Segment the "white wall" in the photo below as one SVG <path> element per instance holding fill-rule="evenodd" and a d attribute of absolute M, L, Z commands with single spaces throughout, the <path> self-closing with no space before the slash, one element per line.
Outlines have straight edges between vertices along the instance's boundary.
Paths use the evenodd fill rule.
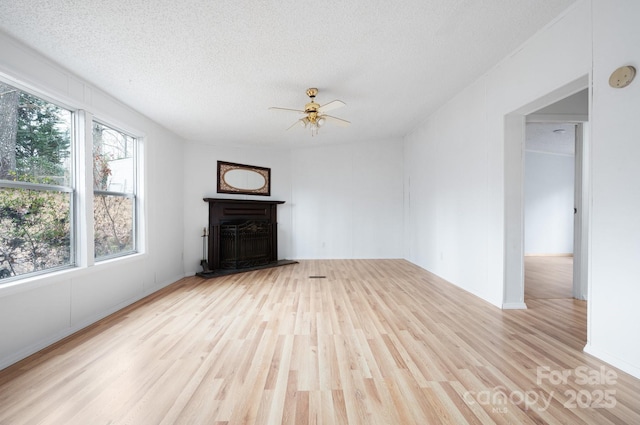
<path fill-rule="evenodd" d="M 608 86 L 608 76 L 618 66 L 631 64 L 640 69 L 638 50 L 640 35 L 636 20 L 640 13 L 640 3 L 634 0 L 582 0 L 576 4 L 476 82 L 463 90 L 405 139 L 405 180 L 407 187 L 405 217 L 405 252 L 408 259 L 498 306 L 509 306 L 510 285 L 522 285 L 521 276 L 508 276 L 508 256 L 521 257 L 522 247 L 513 244 L 521 224 L 522 171 L 524 131 L 524 116 L 544 107 L 543 100 L 556 101 L 555 94 L 571 89 L 579 90 L 585 75 L 591 75 L 593 84 L 591 150 L 592 201 L 589 305 L 587 351 L 640 378 L 640 340 L 634 336 L 638 335 L 640 287 L 637 277 L 637 260 L 640 256 L 640 220 L 636 217 L 640 207 L 640 145 L 637 138 L 640 133 L 640 83 L 636 82 L 627 89 L 613 89 Z"/>
<path fill-rule="evenodd" d="M 297 259 L 374 258 L 402 258 L 403 200 L 402 140 L 392 140 L 344 145 L 320 145 L 295 149 L 291 152 L 293 225 L 293 257 Z"/>
<path fill-rule="evenodd" d="M 525 255 L 566 254 L 573 253 L 574 166 L 574 157 L 547 153 L 526 151 L 525 156 L 524 204 L 525 224 Z"/>
<path fill-rule="evenodd" d="M 184 196 L 185 231 L 185 273 L 189 275 L 201 270 L 199 264 L 202 257 L 202 231 L 207 225 L 207 204 L 201 200 L 206 197 L 265 200 L 272 199 L 285 201 L 278 209 L 278 246 L 280 259 L 359 258 L 402 258 L 403 183 L 402 178 L 402 141 L 374 142 L 345 145 L 335 145 L 318 142 L 311 146 L 277 149 L 271 148 L 259 149 L 209 145 L 190 143 L 185 147 L 184 160 L 185 177 Z M 271 168 L 271 197 L 216 194 L 216 162 L 219 160 Z"/>
<path fill-rule="evenodd" d="M 182 254 L 183 248 L 183 210 L 182 206 L 183 170 L 181 140 L 176 136 L 59 66 L 50 62 L 6 35 L 0 34 L 0 74 L 9 81 L 60 101 L 72 108 L 84 109 L 98 117 L 105 123 L 129 130 L 144 137 L 142 147 L 144 161 L 141 197 L 146 218 L 143 222 L 145 236 L 144 253 L 91 266 L 85 266 L 0 285 L 0 369 L 92 323 L 183 276 Z"/>
<path fill-rule="evenodd" d="M 640 2 L 633 0 L 593 0 L 593 118 L 591 123 L 592 157 L 591 272 L 588 310 L 589 326 L 587 351 L 627 371 L 640 378 L 640 323 L 638 261 L 640 257 L 640 140 L 640 82 L 639 77 L 625 89 L 615 89 L 608 86 L 609 75 L 619 66 L 632 65 L 640 71 L 640 28 L 637 23 L 640 12 Z"/>
<path fill-rule="evenodd" d="M 186 275 L 192 275 L 196 272 L 201 271 L 200 262 L 202 258 L 202 230 L 208 226 L 208 205 L 202 198 L 273 200 L 285 201 L 285 203 L 277 206 L 278 224 L 278 259 L 291 258 L 292 252 L 292 223 L 291 188 L 292 182 L 290 161 L 291 155 L 289 149 L 232 147 L 208 144 L 188 143 L 184 149 L 184 195 L 183 204 L 185 220 L 184 225 L 184 269 Z M 217 160 L 271 168 L 271 196 L 217 194 Z"/>
<path fill-rule="evenodd" d="M 405 156 L 406 185 L 408 189 L 406 206 L 405 253 L 407 259 L 461 287 L 483 298 L 493 300 L 497 296 L 491 292 L 497 289 L 487 284 L 489 257 L 489 183 L 487 124 L 485 117 L 484 81 L 467 88 L 462 96 L 458 96 L 430 117 L 428 121 L 406 139 Z"/>
<path fill-rule="evenodd" d="M 405 140 L 405 163 L 406 183 L 410 184 L 406 211 L 405 252 L 409 260 L 498 306 L 503 306 L 505 293 L 505 275 L 506 201 L 514 195 L 507 186 L 505 160 L 505 116 L 523 106 L 562 86 L 579 79 L 590 72 L 590 7 L 588 1 L 582 1 L 542 30 L 516 51 L 434 113 Z M 510 146 L 511 150 L 523 161 L 523 146 Z M 516 196 L 521 196 L 521 181 L 516 183 Z"/>

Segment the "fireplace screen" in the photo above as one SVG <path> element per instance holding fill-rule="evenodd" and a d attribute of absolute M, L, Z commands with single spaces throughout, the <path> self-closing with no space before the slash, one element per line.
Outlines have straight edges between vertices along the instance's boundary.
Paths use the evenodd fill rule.
<path fill-rule="evenodd" d="M 248 220 L 241 222 L 233 222 L 221 223 L 220 230 L 220 268 L 227 269 L 234 269 L 258 266 L 267 264 L 271 261 L 272 253 L 272 226 L 268 220 Z"/>

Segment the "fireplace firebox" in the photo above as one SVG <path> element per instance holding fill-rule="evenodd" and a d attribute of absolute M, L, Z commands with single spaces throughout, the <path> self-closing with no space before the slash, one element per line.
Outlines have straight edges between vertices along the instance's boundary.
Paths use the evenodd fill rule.
<path fill-rule="evenodd" d="M 277 235 L 277 206 L 285 201 L 242 200 L 211 198 L 203 198 L 209 205 L 208 249 L 207 260 L 208 269 L 197 275 L 204 277 L 212 277 L 244 271 L 294 263 L 296 261 L 278 260 Z"/>
<path fill-rule="evenodd" d="M 272 232 L 272 225 L 266 220 L 248 220 L 237 222 L 223 222 L 220 226 L 220 241 L 219 246 L 220 254 L 220 268 L 225 269 L 235 269 L 259 266 L 267 264 L 272 260 L 273 243 Z"/>

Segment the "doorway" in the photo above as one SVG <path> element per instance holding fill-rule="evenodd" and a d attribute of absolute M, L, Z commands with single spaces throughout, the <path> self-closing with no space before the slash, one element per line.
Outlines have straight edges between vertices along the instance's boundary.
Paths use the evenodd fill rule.
<path fill-rule="evenodd" d="M 577 99 L 573 95 L 581 92 L 588 110 L 589 91 L 589 77 L 586 75 L 524 106 L 505 116 L 504 173 L 505 208 L 504 277 L 503 309 L 527 309 L 524 297 L 524 146 L 527 120 L 550 121 L 576 123 L 582 135 L 579 147 L 582 159 L 576 169 L 580 171 L 581 184 L 575 188 L 579 195 L 578 203 L 575 205 L 577 218 L 575 235 L 580 240 L 574 241 L 574 278 L 578 282 L 572 288 L 575 298 L 586 299 L 588 244 L 588 181 L 588 140 L 587 133 L 588 125 L 580 124 L 588 121 L 588 113 L 571 113 L 564 109 L 570 101 Z M 549 115 L 555 116 L 552 120 Z"/>
<path fill-rule="evenodd" d="M 574 245 L 579 244 L 580 237 L 579 214 L 576 206 L 580 204 L 580 183 L 582 179 L 581 170 L 581 150 L 577 145 L 583 141 L 577 134 L 582 131 L 582 124 L 566 122 L 552 122 L 548 118 L 550 114 L 542 114 L 546 117 L 540 123 L 535 114 L 527 117 L 524 154 L 524 301 L 535 299 L 568 299 L 574 297 L 574 285 L 579 285 L 579 278 L 574 280 Z M 549 106 L 561 110 L 572 109 L 587 112 L 588 94 L 586 90 L 573 95 L 577 100 L 566 99 L 560 102 L 568 106 Z M 557 114 L 559 121 L 564 114 Z M 579 105 L 584 100 L 584 106 Z"/>

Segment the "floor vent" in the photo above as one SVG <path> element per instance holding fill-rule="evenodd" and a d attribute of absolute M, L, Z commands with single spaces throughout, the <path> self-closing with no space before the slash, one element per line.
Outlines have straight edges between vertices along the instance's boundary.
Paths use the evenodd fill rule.
<path fill-rule="evenodd" d="M 320 275 L 311 275 L 313 276 L 309 276 L 309 278 L 314 279 L 322 279 L 326 278 L 326 276 Z"/>

